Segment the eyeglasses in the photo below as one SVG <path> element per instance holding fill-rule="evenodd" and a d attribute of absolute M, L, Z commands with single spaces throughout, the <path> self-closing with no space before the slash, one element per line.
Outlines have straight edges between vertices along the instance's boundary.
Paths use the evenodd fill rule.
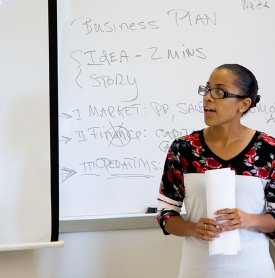
<path fill-rule="evenodd" d="M 227 92 L 222 89 L 218 88 L 214 88 L 210 89 L 209 87 L 200 85 L 198 89 L 198 94 L 202 96 L 206 96 L 209 92 L 211 96 L 211 97 L 217 99 L 232 98 L 238 98 L 243 99 L 248 97 L 246 96 L 238 95 Z"/>

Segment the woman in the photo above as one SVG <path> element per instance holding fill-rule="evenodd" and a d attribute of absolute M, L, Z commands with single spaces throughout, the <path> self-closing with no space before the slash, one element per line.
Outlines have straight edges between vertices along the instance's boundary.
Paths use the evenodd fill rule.
<path fill-rule="evenodd" d="M 204 118 L 207 128 L 175 140 L 169 149 L 165 163 L 158 199 L 159 203 L 157 218 L 164 234 L 172 234 L 183 237 L 182 256 L 179 277 L 189 278 L 196 277 L 210 278 L 261 277 L 268 278 L 275 277 L 274 267 L 269 252 L 268 237 L 275 238 L 275 139 L 262 132 L 254 130 L 241 124 L 240 118 L 259 102 L 258 85 L 255 76 L 246 68 L 237 64 L 224 64 L 214 70 L 205 86 L 199 86 L 199 94 L 203 96 Z M 203 173 L 207 170 L 229 167 L 236 172 L 236 208 L 219 208 L 214 219 L 206 218 L 206 202 Z M 239 229 L 241 248 L 237 255 L 208 255 L 208 242 L 218 237 L 222 232 Z M 179 214 L 184 203 L 186 213 L 182 218 Z"/>

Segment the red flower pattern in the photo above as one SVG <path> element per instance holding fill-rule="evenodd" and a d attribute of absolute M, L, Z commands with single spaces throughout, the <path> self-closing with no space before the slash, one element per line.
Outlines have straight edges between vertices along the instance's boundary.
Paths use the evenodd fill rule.
<path fill-rule="evenodd" d="M 173 157 L 173 153 L 171 149 L 169 149 L 167 155 L 167 160 L 170 161 L 171 161 Z"/>
<path fill-rule="evenodd" d="M 212 169 L 216 169 L 221 168 L 222 165 L 214 159 L 212 158 L 207 158 L 206 161 L 206 166 Z"/>
<path fill-rule="evenodd" d="M 262 167 L 258 168 L 257 173 L 257 174 L 259 177 L 260 178 L 266 179 L 267 178 L 269 173 L 268 172 L 265 168 Z"/>
<path fill-rule="evenodd" d="M 275 138 L 271 137 L 264 133 L 263 132 L 263 136 L 262 137 L 264 141 L 273 146 L 275 146 Z"/>
<path fill-rule="evenodd" d="M 198 171 L 196 172 L 201 173 L 205 173 L 206 170 L 207 172 L 207 168 L 203 167 L 199 167 L 195 169 Z"/>
<path fill-rule="evenodd" d="M 169 182 L 173 184 L 174 182 L 173 172 L 170 170 L 168 171 L 167 172 L 167 178 Z"/>
<path fill-rule="evenodd" d="M 182 174 L 180 170 L 175 169 L 174 168 L 173 173 L 175 180 L 180 181 L 181 182 L 183 178 Z"/>
<path fill-rule="evenodd" d="M 252 176 L 251 172 L 247 171 L 245 171 L 244 170 L 243 175 L 248 176 Z"/>
<path fill-rule="evenodd" d="M 213 158 L 211 151 L 207 151 L 203 148 L 201 139 L 203 138 L 198 131 L 193 133 L 175 141 L 176 143 L 174 146 L 172 145 L 167 154 L 166 165 L 173 164 L 173 167 L 164 169 L 163 175 L 167 177 L 167 181 L 172 184 L 178 186 L 183 186 L 179 191 L 184 192 L 184 188 L 183 183 L 184 173 L 188 173 L 192 168 L 191 172 L 202 173 L 210 169 L 217 169 L 225 167 L 229 167 L 235 170 L 236 174 L 239 174 L 249 176 L 258 176 L 259 178 L 266 179 L 268 178 L 275 179 L 275 161 L 274 159 L 275 153 L 270 153 L 270 161 L 264 161 L 264 166 L 261 162 L 261 152 L 263 148 L 262 145 L 264 143 L 271 147 L 275 146 L 275 139 L 264 133 L 258 133 L 258 137 L 256 138 L 254 143 L 246 153 L 243 158 L 244 165 L 231 163 L 226 166 L 223 165 L 222 161 Z M 181 151 L 181 148 L 189 151 L 189 155 L 186 151 Z M 174 166 L 174 161 L 178 161 Z M 165 184 L 164 189 L 165 191 Z"/>
<path fill-rule="evenodd" d="M 247 161 L 251 164 L 254 163 L 255 159 L 254 159 L 257 153 L 255 148 L 252 148 L 247 152 L 246 157 L 248 157 Z"/>
<path fill-rule="evenodd" d="M 193 161 L 192 164 L 195 168 L 197 168 L 201 167 L 200 163 L 197 161 Z"/>
<path fill-rule="evenodd" d="M 185 168 L 189 166 L 187 165 L 189 165 L 187 160 L 185 158 L 181 157 L 180 158 L 181 165 Z"/>
<path fill-rule="evenodd" d="M 188 135 L 184 138 L 191 143 L 190 144 L 190 145 L 195 148 L 195 152 L 199 154 L 203 153 L 202 152 L 201 150 L 202 148 L 199 136 L 197 135 L 199 134 L 190 134 L 192 135 Z"/>

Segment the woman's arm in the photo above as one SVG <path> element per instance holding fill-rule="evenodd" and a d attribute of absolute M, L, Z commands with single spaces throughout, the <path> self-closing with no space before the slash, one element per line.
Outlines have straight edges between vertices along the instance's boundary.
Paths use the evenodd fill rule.
<path fill-rule="evenodd" d="M 198 239 L 210 241 L 219 236 L 219 235 L 221 231 L 221 227 L 214 221 L 208 218 L 201 218 L 198 223 L 196 223 L 184 220 L 181 216 L 171 216 L 167 222 L 164 228 L 166 232 L 170 233 L 177 236 L 190 236 L 194 237 Z"/>
<path fill-rule="evenodd" d="M 195 234 L 196 225 L 195 223 L 184 220 L 181 216 L 173 216 L 169 218 L 169 219 L 166 223 L 165 227 L 165 231 L 171 234 L 178 236 L 194 236 Z"/>

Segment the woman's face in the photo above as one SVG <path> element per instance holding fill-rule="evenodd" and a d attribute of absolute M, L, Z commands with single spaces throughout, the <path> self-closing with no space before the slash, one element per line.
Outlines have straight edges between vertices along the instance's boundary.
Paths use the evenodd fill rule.
<path fill-rule="evenodd" d="M 214 99 L 209 92 L 207 95 L 203 97 L 204 113 L 204 118 L 206 125 L 211 126 L 222 126 L 230 124 L 239 123 L 242 112 L 241 112 L 243 105 L 243 99 L 234 98 Z M 228 70 L 224 69 L 216 69 L 211 74 L 206 86 L 211 89 L 215 88 L 219 88 L 226 92 L 237 95 L 241 95 L 241 91 L 235 84 L 236 79 L 236 75 L 232 72 Z"/>

